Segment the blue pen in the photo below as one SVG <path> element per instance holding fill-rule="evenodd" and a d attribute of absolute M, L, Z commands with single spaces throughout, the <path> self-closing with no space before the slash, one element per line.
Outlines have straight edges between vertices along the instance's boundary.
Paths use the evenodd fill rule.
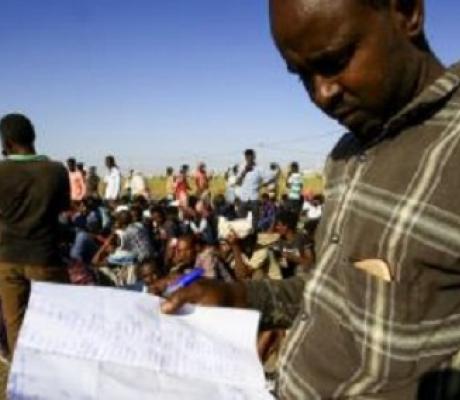
<path fill-rule="evenodd" d="M 169 285 L 163 293 L 163 297 L 168 297 L 178 290 L 186 287 L 190 285 L 199 279 L 204 275 L 204 269 L 200 267 L 196 267 L 190 272 L 181 277 L 173 283 Z"/>

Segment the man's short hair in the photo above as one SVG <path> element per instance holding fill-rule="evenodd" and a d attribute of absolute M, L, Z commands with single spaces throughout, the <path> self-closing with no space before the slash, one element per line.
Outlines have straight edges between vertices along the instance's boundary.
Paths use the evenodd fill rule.
<path fill-rule="evenodd" d="M 387 6 L 389 4 L 389 0 L 359 0 L 361 1 L 365 4 L 373 7 L 380 8 Z"/>
<path fill-rule="evenodd" d="M 8 140 L 18 145 L 25 146 L 29 146 L 33 145 L 36 137 L 34 128 L 31 122 L 25 115 L 19 114 L 6 114 L 0 121 L 0 131 L 3 139 Z"/>
<path fill-rule="evenodd" d="M 177 239 L 177 242 L 185 242 L 191 248 L 189 249 L 194 249 L 197 244 L 199 243 L 199 239 L 197 236 L 190 234 L 182 234 L 184 235 L 180 235 Z"/>
<path fill-rule="evenodd" d="M 389 8 L 391 4 L 391 0 L 359 0 L 363 4 L 378 10 L 383 10 Z M 413 11 L 416 4 L 416 0 L 398 0 L 398 6 L 400 11 L 409 15 Z M 422 31 L 420 35 L 415 38 L 414 43 L 420 50 L 427 52 L 431 52 L 430 46 L 427 40 L 425 33 Z"/>
<path fill-rule="evenodd" d="M 281 211 L 277 214 L 275 219 L 275 223 L 280 223 L 283 225 L 287 226 L 289 230 L 295 231 L 297 230 L 298 218 L 298 214 L 290 210 L 284 210 L 282 211 Z"/>
<path fill-rule="evenodd" d="M 116 215 L 116 219 L 117 221 L 123 228 L 126 227 L 133 222 L 132 217 L 132 216 L 129 210 L 121 210 L 123 211 L 119 211 Z"/>
<path fill-rule="evenodd" d="M 361 1 L 365 4 L 371 6 L 375 8 L 384 8 L 389 6 L 390 4 L 390 0 L 359 0 Z M 410 9 L 414 4 L 415 0 L 398 0 L 400 4 L 400 6 L 404 9 Z"/>
<path fill-rule="evenodd" d="M 152 216 L 155 212 L 156 213 L 162 217 L 164 220 L 166 217 L 166 213 L 164 208 L 160 206 L 156 205 L 151 207 L 150 208 L 150 213 Z"/>
<path fill-rule="evenodd" d="M 250 156 L 254 157 L 255 155 L 255 151 L 252 149 L 246 149 L 244 153 L 245 156 Z"/>

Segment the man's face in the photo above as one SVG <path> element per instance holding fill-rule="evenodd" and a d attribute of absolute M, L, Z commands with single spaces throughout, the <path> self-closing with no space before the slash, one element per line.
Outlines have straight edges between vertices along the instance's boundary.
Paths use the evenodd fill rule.
<path fill-rule="evenodd" d="M 158 212 L 153 212 L 151 215 L 152 220 L 158 227 L 162 225 L 163 225 L 164 221 L 165 223 L 163 215 Z"/>
<path fill-rule="evenodd" d="M 153 266 L 149 265 L 150 264 L 145 264 L 140 267 L 139 272 L 139 279 L 143 281 L 143 283 L 147 286 L 151 285 L 157 278 L 156 274 L 155 274 Z"/>
<path fill-rule="evenodd" d="M 278 221 L 275 225 L 275 229 L 276 233 L 277 233 L 283 238 L 285 238 L 288 232 L 288 227 L 282 223 Z"/>
<path fill-rule="evenodd" d="M 219 243 L 219 253 L 222 258 L 226 258 L 229 255 L 231 251 L 231 246 L 225 241 L 223 241 Z"/>
<path fill-rule="evenodd" d="M 414 47 L 401 27 L 405 17 L 392 9 L 375 9 L 357 0 L 271 0 L 270 4 L 272 32 L 277 45 L 290 71 L 299 77 L 313 101 L 320 109 L 359 136 L 375 135 L 386 121 L 410 101 L 415 90 L 418 64 L 414 61 Z"/>
<path fill-rule="evenodd" d="M 9 154 L 9 150 L 8 147 L 6 140 L 3 138 L 3 134 L 1 138 L 2 155 L 5 157 Z"/>
<path fill-rule="evenodd" d="M 245 160 L 247 165 L 251 165 L 254 164 L 255 160 L 255 156 L 252 154 L 245 154 Z"/>
<path fill-rule="evenodd" d="M 186 240 L 181 240 L 179 239 L 177 244 L 175 262 L 177 263 L 192 264 L 195 262 L 196 254 L 194 249 L 192 243 Z"/>

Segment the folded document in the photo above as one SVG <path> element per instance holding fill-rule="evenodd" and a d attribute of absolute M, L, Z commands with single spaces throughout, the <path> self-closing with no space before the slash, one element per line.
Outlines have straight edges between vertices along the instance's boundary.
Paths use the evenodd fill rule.
<path fill-rule="evenodd" d="M 265 388 L 264 374 L 256 352 L 256 335 L 259 317 L 256 311 L 190 306 L 177 316 L 162 315 L 159 308 L 161 300 L 150 295 L 105 288 L 85 287 L 39 283 L 34 283 L 28 309 L 19 338 L 8 383 L 8 399 L 79 400 L 120 400 L 124 399 L 195 400 L 212 399 L 221 400 L 263 400 L 272 398 Z"/>

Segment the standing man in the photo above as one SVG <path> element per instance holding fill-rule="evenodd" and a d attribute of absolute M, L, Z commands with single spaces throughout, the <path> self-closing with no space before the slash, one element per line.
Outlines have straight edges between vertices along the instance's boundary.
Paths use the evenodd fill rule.
<path fill-rule="evenodd" d="M 180 169 L 179 174 L 175 180 L 175 198 L 179 203 L 180 207 L 188 207 L 188 195 L 190 188 L 188 181 L 188 177 L 189 167 L 188 165 L 182 165 Z"/>
<path fill-rule="evenodd" d="M 171 167 L 167 167 L 166 171 L 165 186 L 166 199 L 169 201 L 173 201 L 175 198 L 175 182 L 174 169 Z"/>
<path fill-rule="evenodd" d="M 81 173 L 84 180 L 86 181 L 87 173 L 85 166 L 83 162 L 77 162 L 76 165 L 77 170 Z"/>
<path fill-rule="evenodd" d="M 184 302 L 196 302 L 253 308 L 262 311 L 262 328 L 290 327 L 279 361 L 277 392 L 280 399 L 452 400 L 460 398 L 460 194 L 460 64 L 445 68 L 431 51 L 424 32 L 424 0 L 270 0 L 272 34 L 289 70 L 300 78 L 313 102 L 322 110 L 349 130 L 334 147 L 326 164 L 326 196 L 323 215 L 316 236 L 316 265 L 304 280 L 297 278 L 276 282 L 256 282 L 229 285 L 200 282 L 178 292 L 162 305 L 169 313 Z"/>
<path fill-rule="evenodd" d="M 18 334 L 25 312 L 30 292 L 30 284 L 32 280 L 56 282 L 68 282 L 67 271 L 60 258 L 59 249 L 59 228 L 58 217 L 61 212 L 70 209 L 70 191 L 68 173 L 62 164 L 51 161 L 45 156 L 37 155 L 35 151 L 35 130 L 28 118 L 19 114 L 9 114 L 0 119 L 0 129 L 2 149 L 6 160 L 0 162 L 0 246 L 0 293 L 7 334 L 8 344 L 11 355 L 14 349 Z"/>
<path fill-rule="evenodd" d="M 273 179 L 273 177 L 267 177 L 259 166 L 256 165 L 256 155 L 254 149 L 247 149 L 244 153 L 245 161 L 245 165 L 242 167 L 237 179 L 237 185 L 239 185 L 239 197 L 241 201 L 241 206 L 239 210 L 239 217 L 244 218 L 247 216 L 248 212 L 252 212 L 252 222 L 254 231 L 257 230 L 260 206 L 259 199 L 260 194 L 259 192 L 262 187 L 269 184 Z"/>
<path fill-rule="evenodd" d="M 289 208 L 296 213 L 299 214 L 302 208 L 303 198 L 302 194 L 303 188 L 303 177 L 299 170 L 299 166 L 297 162 L 291 162 L 290 167 L 287 179 L 286 184 L 288 191 Z"/>
<path fill-rule="evenodd" d="M 87 178 L 87 192 L 88 196 L 99 197 L 99 190 L 100 178 L 97 173 L 97 170 L 95 166 L 90 166 L 89 171 Z"/>
<path fill-rule="evenodd" d="M 271 200 L 275 202 L 278 200 L 279 183 L 279 179 L 281 174 L 281 170 L 279 165 L 277 163 L 273 162 L 271 163 L 270 164 L 270 173 L 269 171 L 270 178 L 270 182 L 267 186 L 266 191 L 269 196 L 270 200 Z"/>
<path fill-rule="evenodd" d="M 209 190 L 209 185 L 210 177 L 207 172 L 205 163 L 201 161 L 198 165 L 194 175 L 196 190 L 196 194 L 197 198 L 204 200 L 209 200 L 210 195 Z"/>
<path fill-rule="evenodd" d="M 239 195 L 237 183 L 239 167 L 238 165 L 234 165 L 234 166 L 228 169 L 225 174 L 226 186 L 225 198 L 228 203 L 233 206 L 235 202 Z"/>
<path fill-rule="evenodd" d="M 128 176 L 125 178 L 124 183 L 124 189 L 123 194 L 124 196 L 128 196 L 128 198 L 132 200 L 133 196 L 132 189 L 132 183 L 135 171 L 132 168 L 129 172 Z"/>
<path fill-rule="evenodd" d="M 134 171 L 130 184 L 132 198 L 134 199 L 137 197 L 141 196 L 148 200 L 149 197 L 149 191 L 146 179 L 142 172 L 138 171 Z"/>
<path fill-rule="evenodd" d="M 106 183 L 104 199 L 108 201 L 113 201 L 117 200 L 120 196 L 121 188 L 121 174 L 119 169 L 116 163 L 114 156 L 110 155 L 106 157 L 105 162 L 108 172 L 104 179 L 105 185 Z"/>
<path fill-rule="evenodd" d="M 86 190 L 87 192 L 86 186 L 85 179 L 81 171 L 77 169 L 77 164 L 75 158 L 68 158 L 67 163 L 69 177 L 71 192 L 71 200 L 73 201 L 80 202 L 86 195 Z"/>

